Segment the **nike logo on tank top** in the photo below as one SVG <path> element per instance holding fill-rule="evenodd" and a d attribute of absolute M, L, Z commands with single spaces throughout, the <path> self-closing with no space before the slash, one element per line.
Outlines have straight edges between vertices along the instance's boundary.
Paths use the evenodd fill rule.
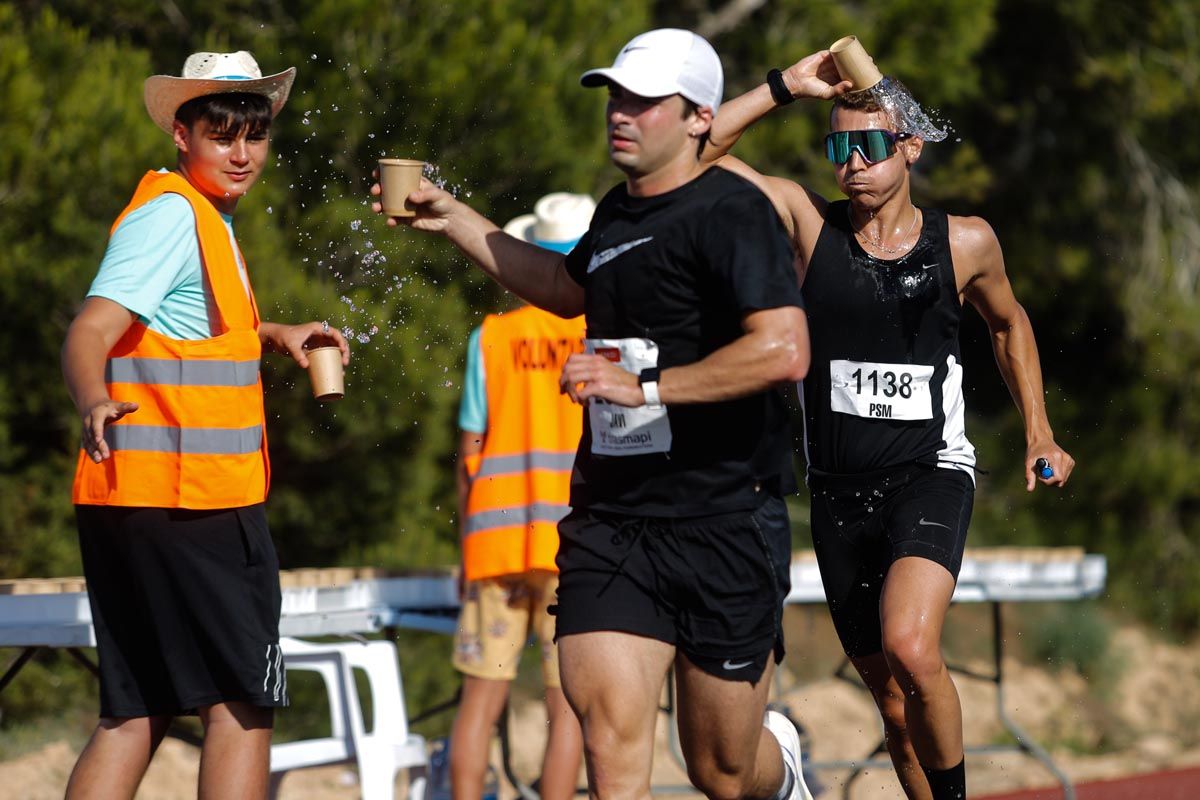
<path fill-rule="evenodd" d="M 848 201 L 831 202 L 802 287 L 807 310 L 812 352 L 811 368 L 801 387 L 805 427 L 805 445 L 809 466 L 823 472 L 846 474 L 872 471 L 917 461 L 972 473 L 976 454 L 965 434 L 961 358 L 958 340 L 961 312 L 948 237 L 947 216 L 939 210 L 923 209 L 922 229 L 917 244 L 901 258 L 888 261 L 871 257 L 857 241 L 849 224 Z"/>

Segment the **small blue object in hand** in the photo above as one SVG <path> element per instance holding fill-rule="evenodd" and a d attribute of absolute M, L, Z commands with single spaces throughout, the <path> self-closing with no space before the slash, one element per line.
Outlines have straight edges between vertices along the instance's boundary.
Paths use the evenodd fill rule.
<path fill-rule="evenodd" d="M 1053 468 L 1049 466 L 1049 462 L 1044 458 L 1038 458 L 1035 462 L 1033 469 L 1035 473 L 1044 479 L 1048 479 L 1054 476 L 1054 472 Z"/>

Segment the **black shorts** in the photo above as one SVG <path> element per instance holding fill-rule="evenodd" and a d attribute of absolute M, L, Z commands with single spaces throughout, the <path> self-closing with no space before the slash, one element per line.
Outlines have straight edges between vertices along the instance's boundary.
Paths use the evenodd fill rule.
<path fill-rule="evenodd" d="M 758 509 L 707 517 L 678 519 L 634 517 L 578 509 L 560 522 L 559 578 L 556 636 L 602 631 L 622 631 L 670 643 L 705 672 L 729 680 L 758 682 L 773 651 L 777 663 L 784 657 L 781 611 L 790 587 L 791 538 L 786 506 L 780 497 L 768 498 Z"/>
<path fill-rule="evenodd" d="M 99 654 L 101 717 L 125 717 L 191 714 L 199 707 L 237 700 L 264 707 L 286 707 L 288 699 L 278 632 L 281 598 L 277 559 L 262 504 L 237 509 L 206 511 L 78 505 L 76 511 L 81 551 Z"/>
<path fill-rule="evenodd" d="M 823 475 L 810 470 L 811 524 L 814 546 L 831 615 L 846 654 L 857 657 L 878 654 L 882 649 L 879 605 L 883 581 L 892 562 L 904 557 L 922 557 L 944 566 L 957 581 L 973 505 L 974 483 L 966 472 L 913 463 L 899 468 L 852 476 Z"/>

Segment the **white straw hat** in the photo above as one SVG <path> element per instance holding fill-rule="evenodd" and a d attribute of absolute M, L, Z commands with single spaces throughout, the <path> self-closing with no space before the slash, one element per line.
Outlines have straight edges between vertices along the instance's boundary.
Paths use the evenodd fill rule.
<path fill-rule="evenodd" d="M 701 107 L 710 107 L 715 116 L 721 103 L 723 92 L 723 71 L 719 57 L 709 42 L 702 37 L 688 30 L 664 28 L 640 34 L 623 47 L 611 67 L 588 70 L 581 76 L 580 83 L 586 87 L 600 87 L 612 82 L 637 95 L 652 98 L 679 94 Z"/>
<path fill-rule="evenodd" d="M 520 216 L 512 220 L 504 226 L 504 232 L 518 238 L 558 252 L 568 252 L 588 230 L 596 205 L 589 195 L 558 192 L 546 195 L 536 202 L 533 213 Z"/>
<path fill-rule="evenodd" d="M 144 84 L 144 101 L 149 114 L 156 125 L 169 134 L 173 133 L 173 123 L 177 109 L 187 101 L 207 95 L 240 92 L 263 95 L 270 100 L 272 117 L 276 116 L 287 100 L 296 72 L 294 67 L 273 75 L 264 77 L 254 57 L 246 50 L 229 53 L 198 52 L 188 56 L 180 76 L 157 75 L 147 78 Z"/>

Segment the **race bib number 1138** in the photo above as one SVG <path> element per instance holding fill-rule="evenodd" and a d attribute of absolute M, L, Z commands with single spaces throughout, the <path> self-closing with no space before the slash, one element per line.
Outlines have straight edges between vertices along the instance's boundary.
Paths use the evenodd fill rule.
<path fill-rule="evenodd" d="M 932 401 L 929 383 L 935 369 L 931 366 L 912 364 L 895 364 L 834 360 L 830 362 L 831 404 L 832 411 L 868 418 L 907 420 L 927 420 L 932 418 Z"/>

